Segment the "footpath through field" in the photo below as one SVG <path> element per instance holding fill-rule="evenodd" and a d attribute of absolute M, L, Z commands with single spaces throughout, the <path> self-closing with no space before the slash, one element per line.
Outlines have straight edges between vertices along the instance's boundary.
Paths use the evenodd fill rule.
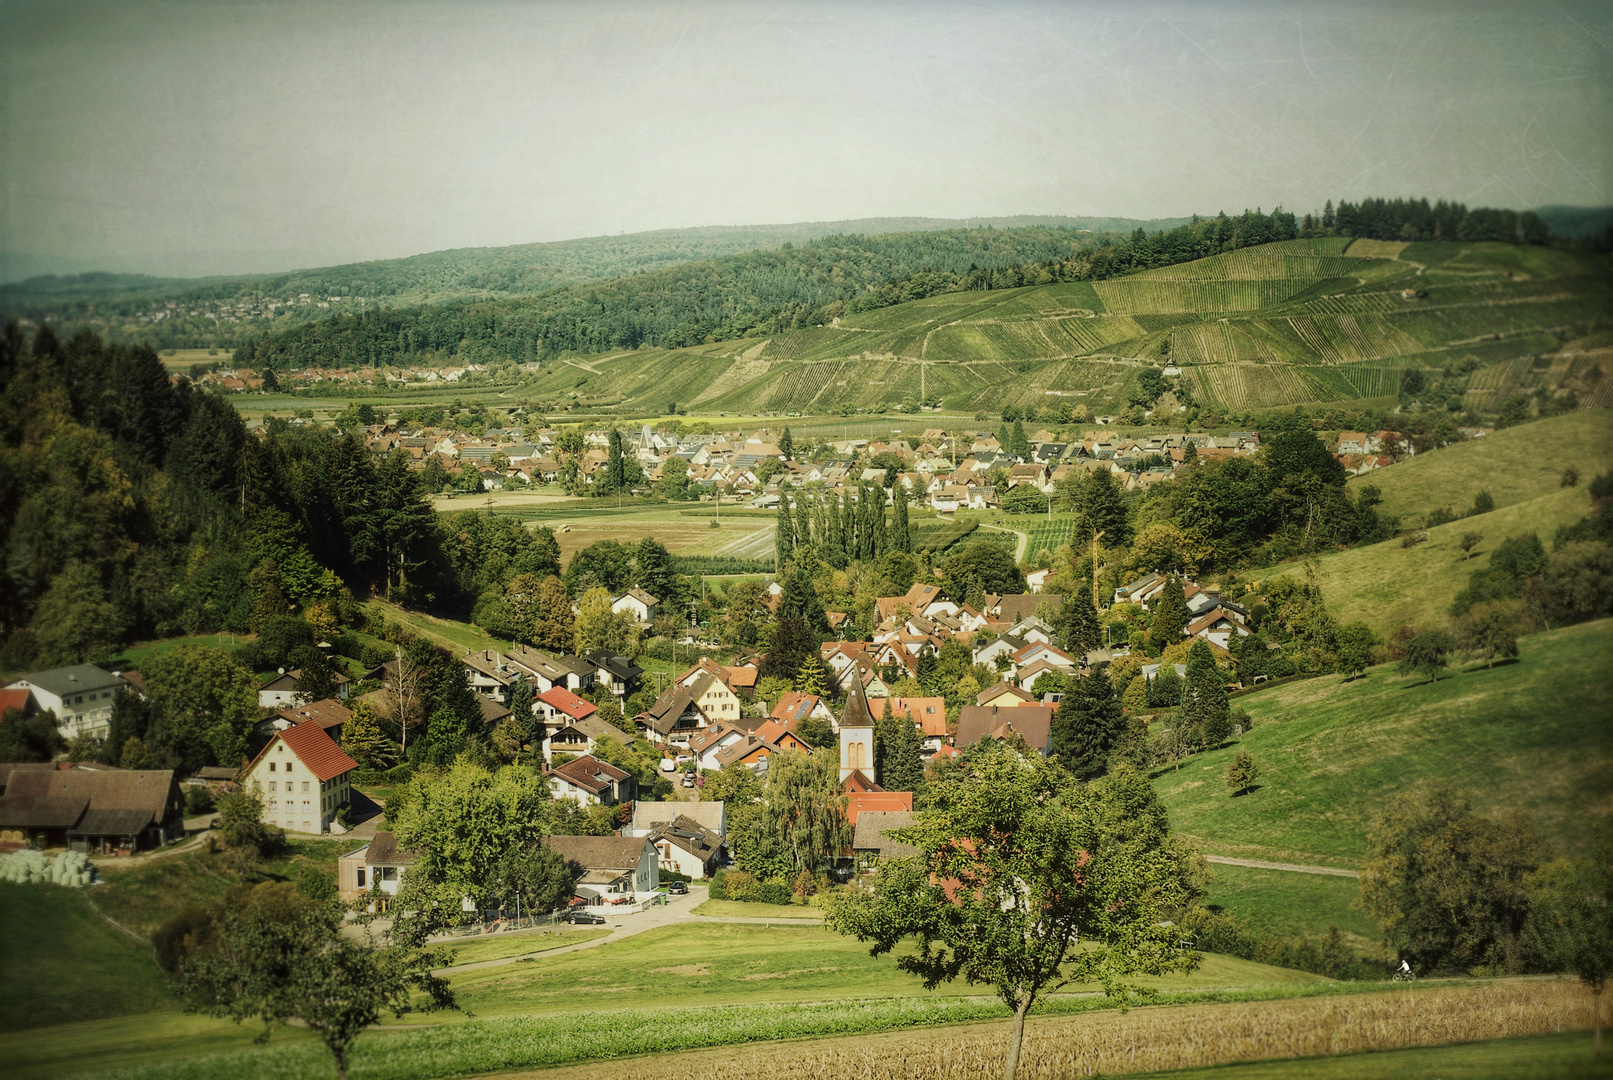
<path fill-rule="evenodd" d="M 980 528 L 1011 533 L 1018 538 L 1014 557 L 1016 562 L 1023 562 L 1028 553 L 1030 538 L 1028 533 L 1015 529 L 994 525 L 982 525 Z"/>
<path fill-rule="evenodd" d="M 1206 862 L 1270 870 L 1354 878 L 1359 878 L 1359 871 L 1341 868 L 1286 863 L 1213 855 L 1205 855 Z"/>

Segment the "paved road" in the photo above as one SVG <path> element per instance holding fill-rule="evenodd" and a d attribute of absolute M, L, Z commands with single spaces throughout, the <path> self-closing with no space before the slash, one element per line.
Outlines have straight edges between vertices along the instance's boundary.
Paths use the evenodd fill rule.
<path fill-rule="evenodd" d="M 683 896 L 671 896 L 667 905 L 653 907 L 646 911 L 607 916 L 609 935 L 567 946 L 541 950 L 541 956 L 548 957 L 604 946 L 663 926 L 717 923 L 793 926 L 822 926 L 820 919 L 744 917 L 718 917 L 693 914 L 692 909 L 708 898 L 708 886 L 691 885 L 689 893 Z M 460 965 L 442 971 L 455 973 L 508 965 L 520 960 L 520 955 Z M 523 932 L 515 930 L 508 935 L 492 935 L 458 938 L 433 943 L 452 946 L 486 940 L 503 940 Z"/>
<path fill-rule="evenodd" d="M 1206 862 L 1281 871 L 1353 878 L 1359 878 L 1359 872 L 1342 868 L 1315 866 L 1211 855 L 1205 855 Z"/>

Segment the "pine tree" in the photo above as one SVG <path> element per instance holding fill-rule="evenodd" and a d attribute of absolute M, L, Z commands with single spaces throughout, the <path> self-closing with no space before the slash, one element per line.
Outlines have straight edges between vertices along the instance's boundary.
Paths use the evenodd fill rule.
<path fill-rule="evenodd" d="M 824 692 L 827 675 L 825 665 L 817 654 L 807 656 L 798 668 L 795 680 L 795 688 L 799 693 L 821 696 Z"/>
<path fill-rule="evenodd" d="M 1161 650 L 1181 642 L 1188 617 L 1183 587 L 1180 580 L 1173 576 L 1168 579 L 1156 604 L 1150 627 L 1150 641 Z"/>
<path fill-rule="evenodd" d="M 1083 590 L 1067 597 L 1054 619 L 1054 626 L 1060 633 L 1061 647 L 1079 660 L 1088 653 L 1103 646 L 1103 631 L 1088 593 Z"/>
<path fill-rule="evenodd" d="M 1030 459 L 1030 448 L 1025 432 L 1022 420 L 1015 419 L 1011 433 L 1009 452 L 1022 461 Z"/>
<path fill-rule="evenodd" d="M 785 460 L 793 460 L 793 438 L 789 427 L 786 426 L 778 443 L 778 447 L 781 454 Z"/>
<path fill-rule="evenodd" d="M 1107 772 L 1110 755 L 1118 744 L 1124 731 L 1124 718 L 1120 702 L 1106 674 L 1096 673 L 1074 678 L 1072 688 L 1061 700 L 1051 726 L 1052 751 L 1064 768 L 1079 778 L 1090 780 Z"/>
<path fill-rule="evenodd" d="M 1330 198 L 1325 204 L 1322 216 L 1322 228 L 1330 230 L 1334 228 L 1336 221 L 1334 207 Z"/>
<path fill-rule="evenodd" d="M 1259 775 L 1258 769 L 1249 753 L 1244 750 L 1239 750 L 1228 767 L 1226 777 L 1226 784 L 1233 789 L 1234 796 L 1245 793 L 1253 786 Z"/>
<path fill-rule="evenodd" d="M 1182 693 L 1182 713 L 1184 725 L 1197 732 L 1204 746 L 1213 748 L 1224 744 L 1231 734 L 1230 710 L 1223 679 L 1207 642 L 1200 640 L 1194 642 L 1188 653 L 1186 684 Z"/>
<path fill-rule="evenodd" d="M 889 698 L 884 703 L 883 716 L 875 723 L 875 781 L 887 791 L 915 791 L 923 779 L 922 738 L 907 713 L 894 716 Z"/>

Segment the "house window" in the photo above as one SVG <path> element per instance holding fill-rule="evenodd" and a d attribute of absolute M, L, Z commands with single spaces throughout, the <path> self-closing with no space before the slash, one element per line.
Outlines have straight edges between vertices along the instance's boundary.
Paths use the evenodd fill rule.
<path fill-rule="evenodd" d="M 270 772 L 272 773 L 276 771 L 276 762 L 271 761 L 268 767 Z"/>
<path fill-rule="evenodd" d="M 277 781 L 269 781 L 269 792 L 272 794 L 277 791 Z"/>
<path fill-rule="evenodd" d="M 361 866 L 356 868 L 356 883 L 358 888 L 362 889 L 366 887 L 366 868 Z"/>
<path fill-rule="evenodd" d="M 310 788 L 310 781 L 302 781 L 302 790 L 305 794 L 309 792 Z"/>
<path fill-rule="evenodd" d="M 277 799 L 270 799 L 268 808 L 271 813 L 277 812 Z"/>

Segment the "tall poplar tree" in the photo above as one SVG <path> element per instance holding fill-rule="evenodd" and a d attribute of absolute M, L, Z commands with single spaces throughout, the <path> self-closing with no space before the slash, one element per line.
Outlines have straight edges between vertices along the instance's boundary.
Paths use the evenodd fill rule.
<path fill-rule="evenodd" d="M 781 571 L 790 560 L 794 551 L 794 528 L 787 495 L 781 492 L 777 512 L 775 545 L 776 553 L 776 568 Z"/>
<path fill-rule="evenodd" d="M 899 479 L 893 487 L 894 509 L 894 519 L 890 546 L 891 550 L 904 553 L 912 553 L 912 541 L 908 515 L 908 497 L 905 485 Z"/>

